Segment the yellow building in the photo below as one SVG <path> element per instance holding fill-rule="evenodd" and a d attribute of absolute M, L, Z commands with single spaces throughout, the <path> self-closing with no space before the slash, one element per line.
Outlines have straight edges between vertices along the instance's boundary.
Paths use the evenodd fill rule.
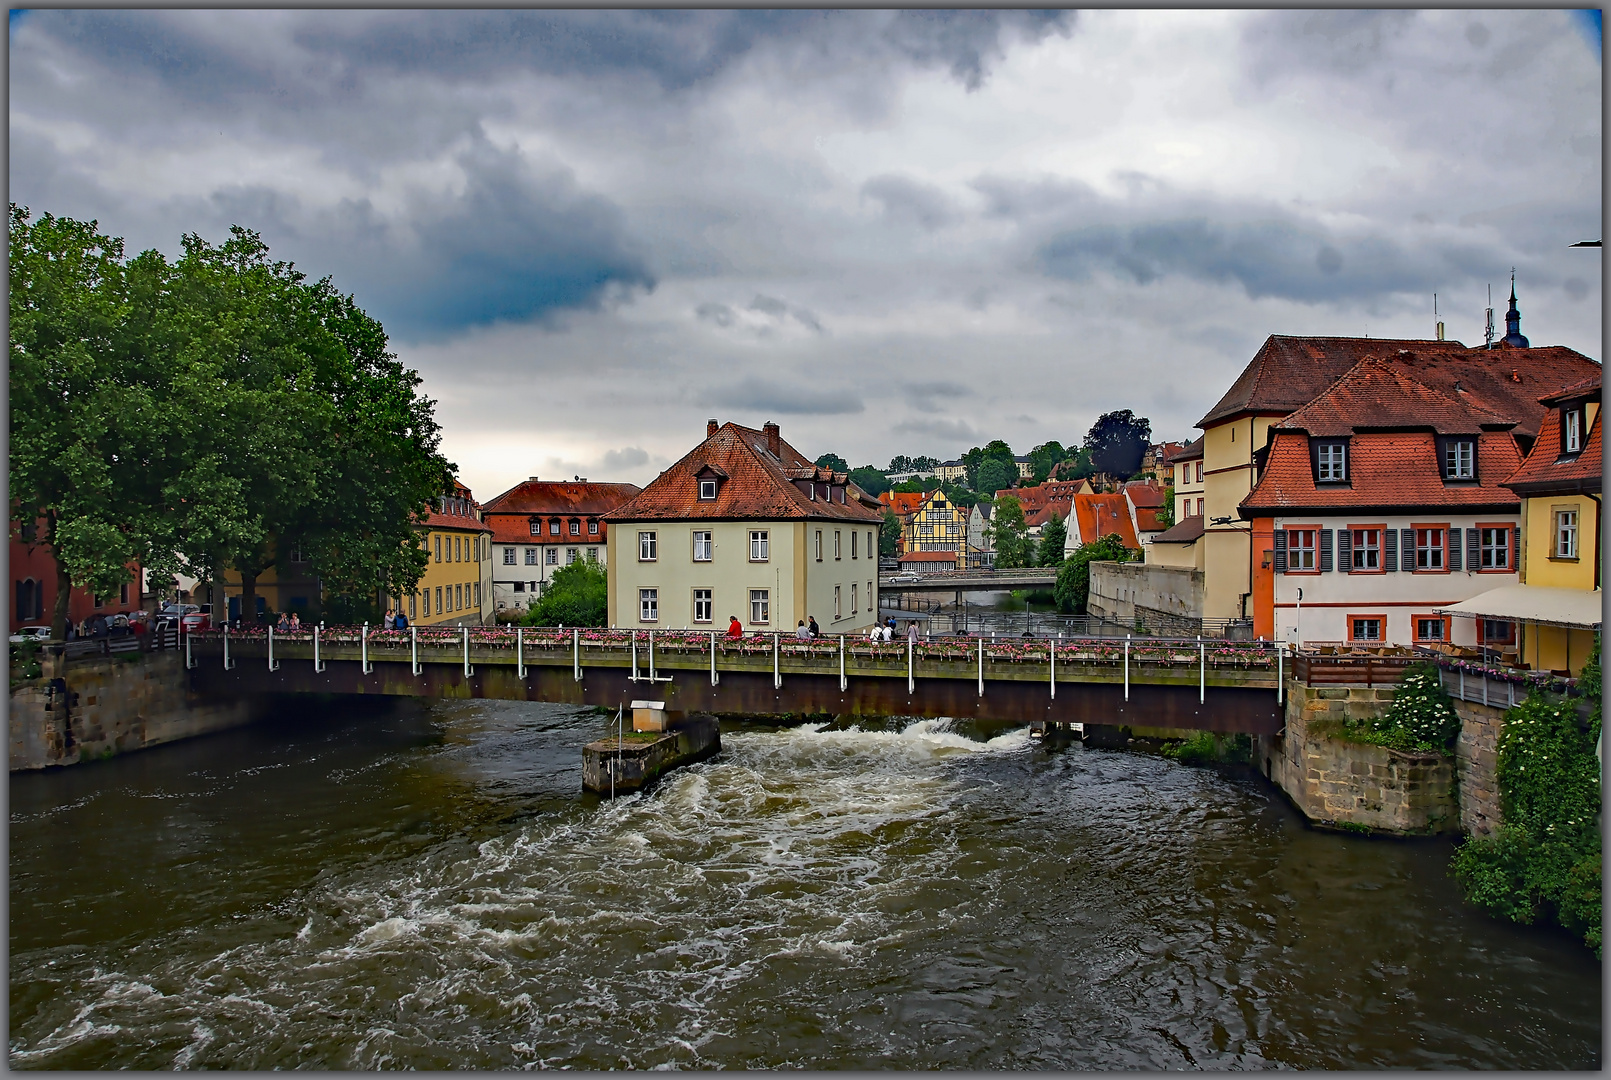
<path fill-rule="evenodd" d="M 950 552 L 957 555 L 959 568 L 965 566 L 968 526 L 968 512 L 950 501 L 941 488 L 926 494 L 904 527 L 905 553 L 924 552 Z"/>
<path fill-rule="evenodd" d="M 1167 463 L 1171 476 L 1169 484 L 1174 490 L 1174 520 L 1177 524 L 1193 516 L 1203 516 L 1205 506 L 1205 482 L 1204 439 L 1199 438 L 1174 454 Z"/>
<path fill-rule="evenodd" d="M 256 614 L 259 619 L 282 612 L 295 612 L 302 621 L 320 619 L 323 609 L 322 582 L 315 576 L 299 545 L 291 544 L 287 548 L 284 558 L 277 560 L 256 577 L 254 585 Z M 231 625 L 241 620 L 242 577 L 239 571 L 232 568 L 224 570 L 221 584 L 227 607 L 227 615 Z"/>
<path fill-rule="evenodd" d="M 491 625 L 493 619 L 491 530 L 482 520 L 481 509 L 464 486 L 455 483 L 453 495 L 439 497 L 425 522 L 417 526 L 428 559 L 426 570 L 412 595 L 390 598 L 390 605 L 405 611 L 411 623 L 423 626 Z"/>

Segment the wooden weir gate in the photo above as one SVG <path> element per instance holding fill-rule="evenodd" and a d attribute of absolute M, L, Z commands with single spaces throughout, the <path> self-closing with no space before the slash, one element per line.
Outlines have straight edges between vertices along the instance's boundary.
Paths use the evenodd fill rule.
<path fill-rule="evenodd" d="M 670 712 L 744 716 L 860 715 L 970 718 L 993 724 L 1079 723 L 1275 734 L 1283 727 L 1283 676 L 1293 659 L 1280 645 L 1241 642 L 1090 639 L 1073 640 L 960 638 L 876 644 L 863 638 L 829 637 L 808 641 L 781 634 L 752 635 L 735 642 L 711 632 L 448 628 L 383 632 L 361 627 L 326 627 L 291 635 L 233 630 L 187 634 L 184 647 L 195 689 L 214 694 L 313 693 L 497 699 L 614 707 L 635 699 L 664 700 Z"/>

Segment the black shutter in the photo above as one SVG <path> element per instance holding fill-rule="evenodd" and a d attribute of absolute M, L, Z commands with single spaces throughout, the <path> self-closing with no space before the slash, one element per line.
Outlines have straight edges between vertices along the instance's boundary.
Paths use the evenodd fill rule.
<path fill-rule="evenodd" d="M 1338 572 L 1351 573 L 1351 530 L 1338 530 L 1337 537 Z"/>
<path fill-rule="evenodd" d="M 1333 530 L 1327 529 L 1320 529 L 1320 564 L 1319 569 L 1323 572 L 1329 572 L 1333 570 Z"/>
<path fill-rule="evenodd" d="M 1287 572 L 1287 540 L 1285 530 L 1277 529 L 1274 533 L 1274 573 L 1283 574 Z"/>
<path fill-rule="evenodd" d="M 1476 571 L 1481 569 L 1480 559 L 1481 555 L 1481 537 L 1480 530 L 1476 528 L 1466 530 L 1467 542 L 1466 546 L 1468 558 L 1467 565 L 1469 570 Z"/>
<path fill-rule="evenodd" d="M 1520 564 L 1520 536 L 1519 525 L 1511 525 L 1511 546 L 1512 550 L 1511 571 L 1519 574 Z"/>
<path fill-rule="evenodd" d="M 1401 539 L 1400 543 L 1403 568 L 1404 572 L 1413 572 L 1416 568 L 1415 533 L 1413 529 L 1399 530 Z"/>
<path fill-rule="evenodd" d="M 1452 571 L 1462 571 L 1462 549 L 1461 530 L 1457 528 L 1451 528 L 1449 532 L 1447 552 L 1448 569 Z M 1474 549 L 1469 563 L 1470 569 L 1476 569 L 1480 555 Z M 1474 545 L 1476 543 L 1477 531 L 1471 530 Z"/>
<path fill-rule="evenodd" d="M 1383 536 L 1383 550 L 1382 554 L 1383 568 L 1386 572 L 1396 572 L 1398 568 L 1398 535 L 1396 529 L 1384 529 Z"/>

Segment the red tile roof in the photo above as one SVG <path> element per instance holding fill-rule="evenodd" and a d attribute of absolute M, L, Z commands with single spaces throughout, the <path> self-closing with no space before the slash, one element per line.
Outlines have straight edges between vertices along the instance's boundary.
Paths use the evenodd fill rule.
<path fill-rule="evenodd" d="M 1118 493 L 1103 494 L 1084 494 L 1076 496 L 1073 501 L 1074 512 L 1072 522 L 1077 524 L 1080 544 L 1092 543 L 1106 535 L 1117 533 L 1126 547 L 1136 551 L 1141 549 L 1133 528 L 1124 496 Z"/>
<path fill-rule="evenodd" d="M 1503 486 L 1522 496 L 1584 492 L 1599 493 L 1602 481 L 1602 410 L 1596 412 L 1581 453 L 1568 457 L 1561 454 L 1561 410 L 1550 409 L 1532 450 L 1517 470 L 1503 481 Z M 1595 385 L 1580 390 L 1575 387 L 1551 397 L 1565 399 L 1586 394 L 1597 396 L 1598 380 L 1594 380 Z"/>
<path fill-rule="evenodd" d="M 488 513 L 538 515 L 601 515 L 623 504 L 642 490 L 636 485 L 625 483 L 542 481 L 533 478 L 519 484 L 489 501 L 484 507 Z"/>
<path fill-rule="evenodd" d="M 1306 436 L 1303 432 L 1277 431 L 1259 482 L 1238 508 L 1244 519 L 1301 509 L 1372 507 L 1405 509 L 1491 506 L 1520 507 L 1517 497 L 1500 484 L 1513 473 L 1521 457 L 1514 439 L 1505 432 L 1483 432 L 1477 439 L 1477 483 L 1446 484 L 1442 478 L 1436 436 L 1433 432 L 1382 433 L 1364 432 L 1352 437 L 1348 451 L 1349 485 L 1316 485 Z"/>
<path fill-rule="evenodd" d="M 879 496 L 879 500 L 900 516 L 906 516 L 916 512 L 920 507 L 926 497 L 926 493 L 918 492 L 899 492 L 887 491 Z"/>
<path fill-rule="evenodd" d="M 1161 521 L 1161 508 L 1136 507 L 1135 513 L 1136 517 L 1135 524 L 1138 532 L 1161 532 L 1166 528 Z"/>
<path fill-rule="evenodd" d="M 780 438 L 775 427 L 758 431 L 730 423 L 723 425 L 626 503 L 603 516 L 608 523 L 659 520 L 760 520 L 815 519 L 875 523 L 882 521 L 883 507 L 850 481 L 847 474 L 820 468 Z M 709 465 L 723 473 L 715 500 L 699 500 L 697 477 Z M 821 497 L 820 487 L 830 485 L 845 488 L 844 504 Z M 819 498 L 808 498 L 805 481 L 817 486 Z M 775 456 L 768 447 L 770 439 L 776 438 L 778 452 Z"/>
<path fill-rule="evenodd" d="M 1431 389 L 1409 376 L 1403 369 L 1373 358 L 1366 358 L 1341 377 L 1325 392 L 1275 425 L 1282 430 L 1302 430 L 1315 437 L 1352 435 L 1355 431 L 1432 429 L 1441 434 L 1476 434 L 1482 430 L 1508 430 L 1516 420 L 1492 413 L 1459 391 L 1447 394 Z"/>
<path fill-rule="evenodd" d="M 492 531 L 476 516 L 479 505 L 473 498 L 470 489 L 455 479 L 452 483 L 450 496 L 433 500 L 427 507 L 427 515 L 424 521 L 416 523 L 423 528 L 456 529 L 477 532 Z M 456 505 L 454 500 L 462 500 L 463 507 Z M 463 509 L 466 513 L 458 513 L 458 509 Z"/>
<path fill-rule="evenodd" d="M 1128 481 L 1123 486 L 1123 491 L 1133 506 L 1140 508 L 1146 507 L 1151 508 L 1161 507 L 1164 501 L 1163 492 L 1159 487 L 1147 481 Z"/>
<path fill-rule="evenodd" d="M 1601 388 L 1601 373 L 1597 371 L 1591 375 L 1575 383 L 1563 387 L 1540 398 L 1540 402 L 1548 407 L 1577 398 L 1591 398 L 1598 401 Z"/>
<path fill-rule="evenodd" d="M 1285 414 L 1297 410 L 1327 389 L 1333 382 L 1366 355 L 1378 356 L 1403 349 L 1455 348 L 1464 351 L 1464 345 L 1455 342 L 1271 335 L 1223 397 L 1196 426 L 1202 428 L 1244 413 Z"/>

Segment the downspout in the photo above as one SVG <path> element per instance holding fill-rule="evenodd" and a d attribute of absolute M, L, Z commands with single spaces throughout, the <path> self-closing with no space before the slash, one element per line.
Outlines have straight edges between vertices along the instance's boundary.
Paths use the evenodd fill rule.
<path fill-rule="evenodd" d="M 1600 496 L 1585 492 L 1588 498 L 1592 499 L 1596 505 L 1595 529 L 1593 535 L 1594 542 L 1593 555 L 1593 581 L 1595 590 L 1599 590 L 1601 586 L 1601 559 L 1599 534 L 1602 508 Z"/>

